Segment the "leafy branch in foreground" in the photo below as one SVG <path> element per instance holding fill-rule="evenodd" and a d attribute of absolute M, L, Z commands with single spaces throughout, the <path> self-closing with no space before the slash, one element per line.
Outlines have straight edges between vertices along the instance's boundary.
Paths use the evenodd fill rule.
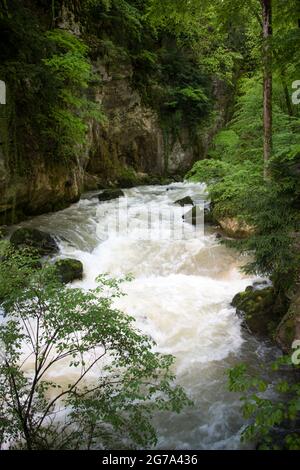
<path fill-rule="evenodd" d="M 299 367 L 292 363 L 291 357 L 287 356 L 283 356 L 276 361 L 272 366 L 271 371 L 272 377 L 266 378 L 253 376 L 247 369 L 246 365 L 242 364 L 239 365 L 229 371 L 229 387 L 230 391 L 244 394 L 241 396 L 243 414 L 248 423 L 242 434 L 242 441 L 248 441 L 257 442 L 260 450 L 300 450 L 300 429 L 299 425 L 300 409 L 300 398 Z M 280 372 L 280 376 L 276 376 L 276 372 Z"/>
<path fill-rule="evenodd" d="M 31 259 L 24 257 L 21 264 L 19 256 L 3 261 L 0 265 L 0 285 L 5 282 L 13 264 L 18 272 L 24 269 L 26 282 L 8 293 L 4 304 L 5 316 L 0 327 L 0 339 L 3 349 L 3 355 L 0 366 L 0 431 L 1 447 L 13 449 L 77 449 L 146 447 L 156 445 L 156 432 L 151 422 L 152 414 L 163 409 L 177 412 L 190 403 L 182 389 L 174 385 L 172 371 L 173 357 L 153 353 L 153 340 L 134 329 L 133 319 L 113 307 L 113 300 L 122 295 L 119 285 L 121 281 L 100 276 L 98 288 L 88 291 L 66 287 L 59 283 L 53 266 L 45 266 L 36 270 L 30 268 Z"/>

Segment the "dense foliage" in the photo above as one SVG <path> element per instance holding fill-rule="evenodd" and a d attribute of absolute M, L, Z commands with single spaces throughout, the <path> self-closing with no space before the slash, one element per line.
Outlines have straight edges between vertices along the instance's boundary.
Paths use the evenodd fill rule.
<path fill-rule="evenodd" d="M 298 417 L 299 415 L 300 386 L 299 377 L 299 365 L 297 366 L 293 363 L 290 356 L 284 356 L 273 363 L 268 370 L 261 370 L 261 377 L 253 376 L 243 363 L 229 372 L 229 377 L 230 391 L 242 394 L 242 406 L 243 414 L 247 424 L 242 434 L 242 441 L 253 441 L 258 443 L 258 449 L 263 450 L 299 450 L 300 446 L 300 433 Z M 270 385 L 270 374 L 271 372 L 272 388 Z M 299 349 L 295 357 L 299 358 Z M 296 363 L 299 364 L 298 358 Z"/>
<path fill-rule="evenodd" d="M 299 228 L 299 186 L 298 169 L 300 156 L 299 151 L 300 146 L 299 133 L 299 108 L 291 103 L 292 83 L 296 78 L 298 69 L 295 62 L 290 66 L 284 67 L 284 78 L 282 63 L 279 63 L 278 54 L 284 55 L 282 41 L 276 40 L 278 33 L 274 27 L 275 35 L 274 43 L 275 57 L 273 79 L 274 83 L 273 96 L 273 151 L 269 166 L 271 178 L 266 182 L 263 178 L 263 132 L 262 109 L 262 79 L 260 71 L 255 69 L 250 72 L 247 66 L 249 58 L 247 54 L 244 59 L 246 72 L 239 80 L 235 111 L 233 118 L 226 128 L 215 137 L 213 146 L 209 153 L 209 160 L 197 162 L 188 175 L 193 181 L 208 181 L 216 218 L 229 217 L 239 217 L 255 227 L 255 231 L 249 239 L 238 244 L 240 248 L 254 254 L 254 262 L 247 267 L 247 271 L 274 276 L 279 284 L 284 284 L 285 289 L 294 285 L 298 277 L 297 267 L 299 258 L 295 250 L 295 235 Z M 290 47 L 288 57 L 283 60 L 288 64 L 293 50 L 295 55 L 299 30 L 297 22 L 286 21 L 284 25 L 275 23 L 281 35 L 285 34 L 289 39 Z M 252 54 L 257 54 L 258 45 L 250 50 Z M 251 36 L 252 26 L 251 22 L 247 36 Z M 288 82 L 291 89 L 286 89 Z"/>
<path fill-rule="evenodd" d="M 192 145 L 197 144 L 199 126 L 208 119 L 212 108 L 212 97 L 211 74 L 213 68 L 209 61 L 208 42 L 202 43 L 203 38 L 200 32 L 189 33 L 189 29 L 183 30 L 180 37 L 170 28 L 164 29 L 154 23 L 148 13 L 152 1 L 128 0 L 92 0 L 63 2 L 69 10 L 68 15 L 62 8 L 62 2 L 43 0 L 21 2 L 15 1 L 0 3 L 0 42 L 5 45 L 0 52 L 0 77 L 7 82 L 10 106 L 7 117 L 10 131 L 14 128 L 14 140 L 7 142 L 7 149 L 13 162 L 33 149 L 36 155 L 47 154 L 50 162 L 54 160 L 75 159 L 79 157 L 85 140 L 89 120 L 95 119 L 105 125 L 105 118 L 99 102 L 95 102 L 93 92 L 95 85 L 101 85 L 99 78 L 92 74 L 92 61 L 100 59 L 110 72 L 118 74 L 123 67 L 132 71 L 132 87 L 138 89 L 145 104 L 155 109 L 158 113 L 167 138 L 172 143 L 182 129 L 186 128 L 190 135 Z M 70 26 L 63 30 L 57 27 L 68 20 L 69 14 Z"/>
<path fill-rule="evenodd" d="M 151 420 L 154 413 L 163 410 L 178 412 L 189 402 L 183 390 L 175 385 L 172 371 L 173 357 L 153 352 L 153 341 L 135 329 L 132 318 L 113 307 L 113 300 L 121 295 L 120 280 L 109 279 L 105 275 L 98 279 L 100 287 L 87 291 L 66 287 L 60 283 L 52 265 L 39 266 L 38 259 L 27 251 L 14 251 L 4 243 L 1 248 L 1 254 L 5 259 L 0 265 L 0 296 L 6 317 L 0 326 L 1 357 L 0 370 L 0 446 L 12 449 L 79 449 L 148 447 L 156 444 L 156 433 Z M 65 372 L 61 380 L 57 375 L 63 367 Z"/>
<path fill-rule="evenodd" d="M 49 160 L 62 160 L 76 157 L 85 138 L 87 127 L 86 123 L 88 118 L 94 118 L 103 122 L 104 117 L 101 109 L 85 96 L 85 91 L 92 80 L 92 69 L 88 57 L 88 48 L 80 39 L 65 31 L 49 28 L 46 15 L 33 15 L 26 2 L 10 2 L 2 11 L 0 19 L 0 41 L 5 44 L 0 53 L 0 73 L 8 88 L 9 106 L 7 117 L 10 131 L 14 127 L 14 138 L 7 141 L 7 150 L 16 165 L 18 155 L 25 156 L 28 149 L 34 155 L 41 153 L 48 156 Z"/>
<path fill-rule="evenodd" d="M 263 83 L 262 65 L 265 59 L 262 44 L 260 12 L 258 1 L 248 2 L 246 8 L 250 8 L 248 18 L 243 17 L 244 37 L 245 41 L 240 51 L 243 57 L 238 82 L 234 115 L 226 127 L 216 135 L 207 159 L 197 162 L 187 176 L 191 181 L 207 181 L 214 217 L 218 221 L 229 217 L 246 223 L 253 229 L 246 239 L 228 242 L 232 246 L 252 256 L 244 268 L 245 272 L 272 277 L 278 302 L 285 313 L 293 296 L 299 289 L 299 227 L 300 187 L 299 183 L 300 145 L 300 107 L 292 103 L 292 83 L 300 77 L 298 44 L 299 38 L 299 2 L 274 0 L 272 4 L 273 10 L 272 64 L 273 97 L 272 152 L 267 167 L 264 158 Z M 278 396 L 270 379 L 255 378 L 242 365 L 230 373 L 232 391 L 245 392 L 243 409 L 245 417 L 250 423 L 242 437 L 246 439 L 261 442 L 261 448 L 276 448 L 299 449 L 299 430 L 296 423 L 299 418 L 299 375 L 295 374 L 294 381 L 288 380 L 277 385 Z M 236 2 L 228 0 L 219 6 L 224 14 L 227 29 L 231 8 Z M 276 436 L 281 427 L 286 435 L 285 439 L 278 440 Z M 236 37 L 240 36 L 237 23 L 233 21 Z M 290 364 L 287 368 L 291 377 L 294 367 Z M 244 11 L 241 4 L 240 15 Z"/>
<path fill-rule="evenodd" d="M 157 110 L 165 129 L 171 136 L 176 137 L 182 127 L 187 127 L 193 140 L 196 136 L 197 130 L 202 121 L 207 118 L 212 107 L 210 100 L 212 91 L 210 83 L 209 67 L 203 63 L 205 56 L 205 46 L 201 46 L 201 35 L 199 31 L 191 37 L 187 29 L 178 37 L 171 28 L 163 29 L 161 24 L 154 24 L 148 13 L 152 1 L 124 0 L 99 1 L 95 0 L 89 3 L 85 10 L 87 17 L 87 33 L 93 35 L 93 53 L 103 55 L 108 64 L 114 65 L 116 58 L 123 63 L 131 64 L 133 72 L 132 83 L 139 91 L 145 104 Z"/>

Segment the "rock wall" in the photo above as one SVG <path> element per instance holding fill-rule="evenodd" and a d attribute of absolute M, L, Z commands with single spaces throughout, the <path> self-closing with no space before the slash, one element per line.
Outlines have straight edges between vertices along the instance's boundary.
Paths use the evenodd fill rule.
<path fill-rule="evenodd" d="M 83 189 L 83 168 L 85 158 L 79 158 L 67 165 L 63 162 L 49 160 L 39 152 L 38 146 L 32 137 L 30 125 L 30 116 L 28 120 L 28 129 L 21 128 L 17 130 L 18 118 L 14 112 L 13 98 L 8 95 L 7 105 L 0 105 L 0 225 L 5 224 L 9 225 L 30 216 L 61 209 L 78 200 Z M 18 140 L 21 134 L 22 139 Z"/>
<path fill-rule="evenodd" d="M 174 141 L 161 128 L 158 116 L 152 109 L 143 106 L 140 95 L 131 87 L 132 69 L 130 64 L 116 64 L 110 68 L 104 65 L 99 59 L 93 63 L 96 76 L 101 84 L 88 91 L 102 107 L 107 117 L 107 123 L 102 125 L 90 121 L 86 142 L 72 162 L 51 162 L 39 153 L 38 146 L 28 140 L 26 147 L 18 149 L 13 157 L 15 142 L 15 129 L 11 114 L 11 106 L 9 95 L 7 105 L 0 105 L 0 224 L 9 224 L 29 216 L 62 208 L 77 200 L 84 190 L 115 184 L 122 181 L 122 177 L 129 171 L 131 175 L 141 173 L 159 177 L 184 173 L 198 156 L 189 146 L 188 133 L 183 129 L 180 138 Z"/>
<path fill-rule="evenodd" d="M 151 175 L 162 176 L 173 174 L 183 174 L 191 165 L 195 157 L 193 150 L 188 147 L 188 137 L 183 130 L 179 140 L 170 142 L 168 136 L 164 135 L 158 116 L 155 111 L 144 106 L 138 92 L 132 88 L 131 84 L 133 71 L 129 62 L 112 67 L 105 66 L 99 59 L 94 65 L 94 71 L 97 77 L 101 80 L 102 84 L 94 89 L 94 99 L 101 105 L 108 120 L 107 125 L 100 125 L 96 123 L 91 123 L 88 141 L 89 151 L 88 163 L 86 169 L 89 174 L 96 175 L 106 181 L 118 180 L 124 169 L 128 168 Z"/>

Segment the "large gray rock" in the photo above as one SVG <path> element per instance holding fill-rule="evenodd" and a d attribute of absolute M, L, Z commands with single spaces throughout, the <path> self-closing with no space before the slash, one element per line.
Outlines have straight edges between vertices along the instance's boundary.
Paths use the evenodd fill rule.
<path fill-rule="evenodd" d="M 41 256 L 53 255 L 57 253 L 59 250 L 58 246 L 54 238 L 49 234 L 36 229 L 28 228 L 22 228 L 15 231 L 11 236 L 10 241 L 14 248 L 31 248 L 35 251 Z"/>

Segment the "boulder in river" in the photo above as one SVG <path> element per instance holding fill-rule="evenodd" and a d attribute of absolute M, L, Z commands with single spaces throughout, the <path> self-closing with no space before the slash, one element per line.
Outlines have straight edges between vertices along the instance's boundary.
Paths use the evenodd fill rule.
<path fill-rule="evenodd" d="M 176 203 L 174 204 L 181 205 L 179 206 L 183 207 L 187 205 L 192 205 L 193 207 L 194 203 L 191 197 L 189 196 L 186 197 L 181 199 L 180 199 L 174 202 Z"/>
<path fill-rule="evenodd" d="M 275 305 L 276 305 L 276 298 L 274 288 L 270 286 L 261 289 L 257 289 L 252 286 L 248 286 L 245 291 L 237 294 L 232 301 L 232 306 L 236 308 L 238 313 L 243 319 L 250 331 L 255 334 L 262 335 L 269 335 L 278 322 Z"/>
<path fill-rule="evenodd" d="M 14 248 L 31 248 L 35 250 L 40 256 L 45 256 L 52 255 L 58 252 L 59 250 L 58 246 L 54 238 L 50 234 L 36 229 L 28 228 L 20 228 L 13 233 L 10 239 L 10 241 Z"/>
<path fill-rule="evenodd" d="M 124 192 L 120 189 L 107 189 L 102 192 L 102 193 L 98 195 L 98 198 L 100 202 L 110 201 L 111 200 L 120 198 L 125 196 Z"/>
<path fill-rule="evenodd" d="M 59 278 L 62 283 L 66 284 L 71 282 L 75 280 L 81 280 L 83 276 L 83 265 L 80 260 L 66 258 L 68 259 L 62 259 L 55 262 L 55 267 Z"/>

